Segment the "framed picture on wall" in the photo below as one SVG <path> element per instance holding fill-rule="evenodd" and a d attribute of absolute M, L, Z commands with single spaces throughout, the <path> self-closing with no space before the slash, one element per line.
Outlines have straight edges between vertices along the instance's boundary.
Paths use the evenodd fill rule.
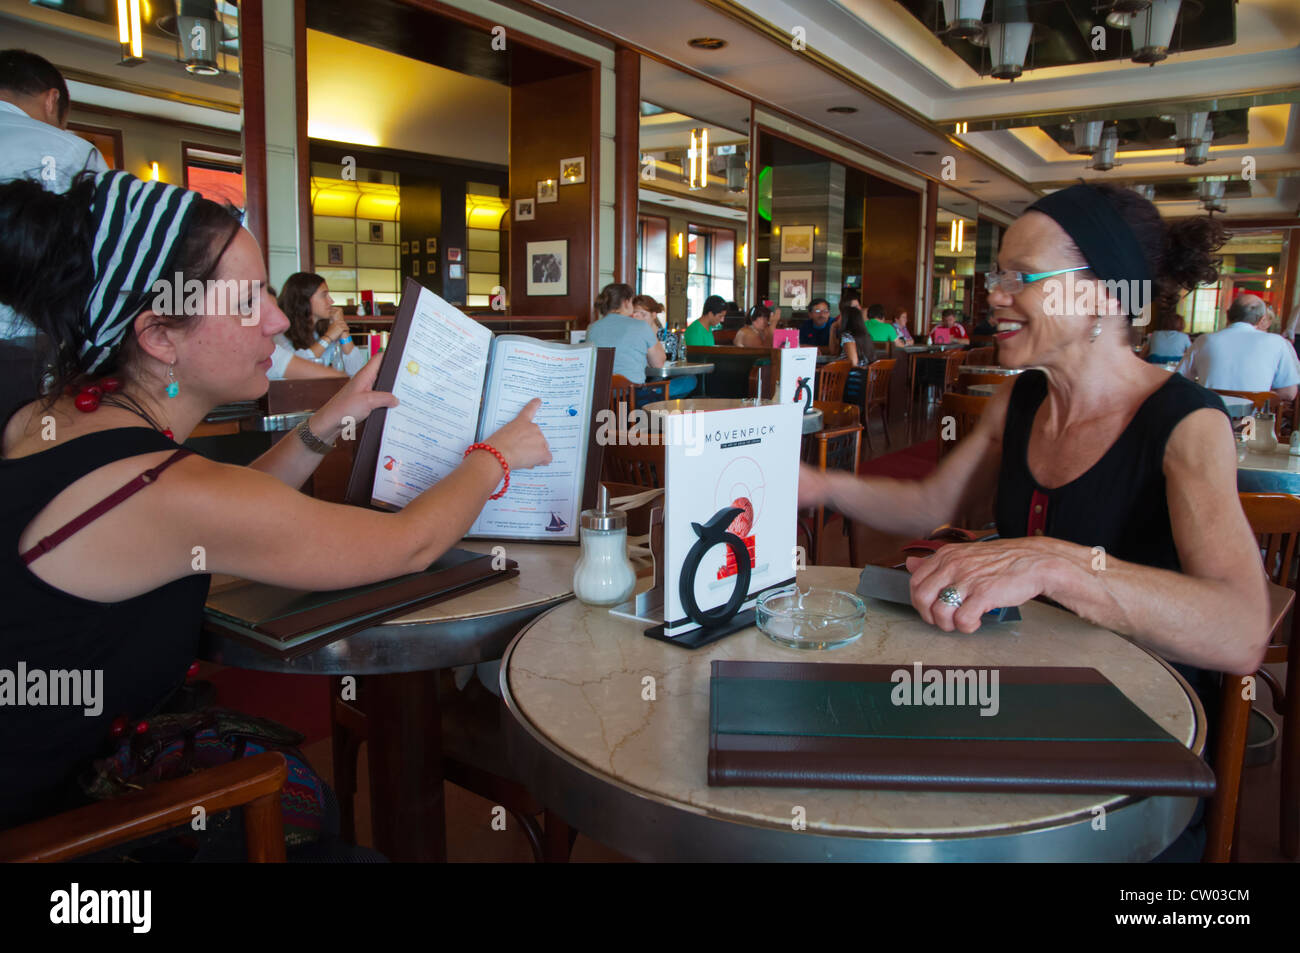
<path fill-rule="evenodd" d="M 448 265 L 447 278 L 454 280 L 459 280 L 464 278 L 464 265 L 460 263 L 453 263 Z"/>
<path fill-rule="evenodd" d="M 379 222 L 371 222 L 369 227 L 370 235 L 370 241 L 375 242 L 384 242 L 384 234 L 383 223 Z"/>
<path fill-rule="evenodd" d="M 401 254 L 404 255 L 409 254 L 410 242 L 401 242 Z"/>
<path fill-rule="evenodd" d="M 434 276 L 437 272 L 437 259 L 427 259 L 425 262 L 425 272 L 426 276 Z"/>
<path fill-rule="evenodd" d="M 554 203 L 558 201 L 558 188 L 556 179 L 547 179 L 537 181 L 537 193 L 536 200 L 538 204 Z"/>
<path fill-rule="evenodd" d="M 531 198 L 516 200 L 515 207 L 515 221 L 529 221 L 534 220 L 535 206 L 535 200 Z"/>
<path fill-rule="evenodd" d="M 457 262 L 461 261 L 462 251 L 460 247 L 448 247 L 448 262 Z"/>
<path fill-rule="evenodd" d="M 343 254 L 343 248 L 342 244 L 327 244 L 327 263 L 330 265 L 344 265 Z"/>
<path fill-rule="evenodd" d="M 814 226 L 787 226 L 781 231 L 780 261 L 785 262 L 812 262 L 814 258 Z"/>
<path fill-rule="evenodd" d="M 568 246 L 567 239 L 541 242 L 529 242 L 526 246 L 525 266 L 527 280 L 526 293 L 531 296 L 563 296 L 568 294 L 567 264 Z"/>
<path fill-rule="evenodd" d="M 411 261 L 411 275 L 414 277 L 420 277 L 420 261 L 418 258 Z"/>
<path fill-rule="evenodd" d="M 779 303 L 781 307 L 789 307 L 797 309 L 807 309 L 812 296 L 812 287 L 813 275 L 812 271 L 782 271 L 779 276 Z"/>
<path fill-rule="evenodd" d="M 585 156 L 579 156 L 560 160 L 560 177 L 559 181 L 561 185 L 581 184 L 585 182 Z"/>
<path fill-rule="evenodd" d="M 425 250 L 426 254 L 437 254 L 437 237 L 428 237 L 425 241 Z M 418 251 L 418 248 L 413 250 Z"/>

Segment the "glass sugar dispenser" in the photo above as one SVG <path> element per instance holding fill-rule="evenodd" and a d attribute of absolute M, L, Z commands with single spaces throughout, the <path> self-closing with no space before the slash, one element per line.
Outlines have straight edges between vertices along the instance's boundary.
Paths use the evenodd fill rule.
<path fill-rule="evenodd" d="M 596 606 L 614 606 L 630 598 L 636 587 L 635 571 L 627 553 L 627 516 L 625 512 L 610 509 L 607 489 L 602 483 L 599 492 L 597 508 L 581 512 L 580 521 L 581 556 L 574 570 L 574 592 L 577 599 L 586 604 Z"/>

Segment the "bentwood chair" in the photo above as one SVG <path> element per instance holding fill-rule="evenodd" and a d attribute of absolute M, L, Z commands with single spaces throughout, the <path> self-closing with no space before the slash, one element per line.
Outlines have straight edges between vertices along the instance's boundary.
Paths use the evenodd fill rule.
<path fill-rule="evenodd" d="M 666 451 L 662 441 L 649 434 L 640 435 L 638 439 L 646 442 L 632 443 L 627 433 L 620 433 L 618 440 L 604 448 L 604 476 L 606 480 L 631 485 L 643 489 L 664 488 Z"/>
<path fill-rule="evenodd" d="M 938 437 L 938 458 L 941 462 L 943 457 L 962 439 L 973 430 L 983 412 L 992 398 L 979 396 L 951 393 L 945 393 L 940 402 Z"/>
<path fill-rule="evenodd" d="M 1254 676 L 1269 686 L 1275 712 L 1282 716 L 1281 783 L 1279 829 L 1281 852 L 1294 860 L 1300 852 L 1300 667 L 1289 663 L 1288 643 L 1295 644 L 1300 610 L 1292 608 L 1290 626 L 1285 625 L 1285 612 L 1274 611 L 1274 625 L 1264 659 L 1265 664 L 1286 663 L 1285 688 L 1263 667 Z M 1206 815 L 1208 838 L 1204 860 L 1224 863 L 1233 855 L 1241 776 L 1251 704 L 1242 676 L 1224 676 L 1218 738 L 1215 747 L 1216 791 Z M 1275 593 L 1278 587 L 1295 592 L 1297 543 L 1300 538 L 1300 496 L 1272 493 L 1239 493 L 1249 523 L 1258 538 L 1266 572 Z"/>
<path fill-rule="evenodd" d="M 869 450 L 874 453 L 870 438 L 870 417 L 872 409 L 879 409 L 886 446 L 892 447 L 889 433 L 890 413 L 890 397 L 892 377 L 896 364 L 896 359 L 874 361 L 866 370 L 866 381 L 863 391 L 861 407 L 864 432 Z"/>
<path fill-rule="evenodd" d="M 802 460 L 822 471 L 841 470 L 856 474 L 860 455 L 862 426 L 857 405 L 818 400 L 813 405 L 823 413 L 823 430 L 803 437 Z M 797 528 L 807 537 L 811 564 L 820 564 L 826 519 L 826 508 L 818 506 L 805 513 Z M 842 529 L 849 539 L 850 563 L 858 566 L 855 536 L 852 532 L 849 520 L 845 516 Z"/>
<path fill-rule="evenodd" d="M 248 860 L 254 862 L 285 862 L 281 793 L 287 777 L 287 764 L 279 752 L 264 753 L 209 768 L 181 778 L 160 782 L 139 791 L 82 807 L 0 833 L 0 862 L 59 862 L 102 851 L 111 847 L 192 823 L 194 805 L 202 804 L 209 815 L 239 806 L 243 809 Z"/>
<path fill-rule="evenodd" d="M 848 360 L 837 360 L 816 368 L 815 375 L 815 395 L 818 400 L 835 403 L 842 402 L 845 386 L 851 366 Z"/>
<path fill-rule="evenodd" d="M 612 375 L 610 391 L 610 409 L 614 412 L 616 420 L 619 412 L 619 404 L 626 404 L 628 413 L 637 408 L 637 402 L 636 395 L 638 390 L 651 389 L 659 391 L 659 400 L 667 400 L 670 380 L 666 379 L 659 381 L 648 381 L 644 384 L 635 384 L 623 375 Z"/>

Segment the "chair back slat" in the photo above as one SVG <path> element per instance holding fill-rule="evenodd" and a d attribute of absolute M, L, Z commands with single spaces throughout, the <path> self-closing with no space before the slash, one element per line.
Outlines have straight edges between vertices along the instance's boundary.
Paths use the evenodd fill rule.
<path fill-rule="evenodd" d="M 950 393 L 945 393 L 941 400 L 939 414 L 938 456 L 940 460 L 962 439 L 974 429 L 991 398 L 987 397 Z M 945 439 L 945 433 L 953 433 L 952 439 Z"/>
<path fill-rule="evenodd" d="M 1297 545 L 1300 540 L 1300 496 L 1277 493 L 1240 493 L 1239 498 L 1248 521 L 1258 541 L 1265 570 L 1270 580 L 1278 585 L 1294 589 L 1296 585 L 1296 559 Z"/>
<path fill-rule="evenodd" d="M 817 368 L 815 379 L 815 393 L 817 398 L 826 401 L 838 402 L 842 401 L 845 386 L 851 365 L 847 360 L 832 362 Z"/>

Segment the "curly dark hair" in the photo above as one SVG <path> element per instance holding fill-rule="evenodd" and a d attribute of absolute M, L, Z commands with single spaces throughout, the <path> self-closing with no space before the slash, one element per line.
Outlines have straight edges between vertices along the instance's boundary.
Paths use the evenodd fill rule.
<path fill-rule="evenodd" d="M 286 280 L 277 298 L 277 304 L 291 324 L 284 334 L 296 350 L 309 349 L 328 328 L 329 318 L 312 319 L 311 298 L 326 280 L 318 274 L 300 272 L 292 275 Z"/>

